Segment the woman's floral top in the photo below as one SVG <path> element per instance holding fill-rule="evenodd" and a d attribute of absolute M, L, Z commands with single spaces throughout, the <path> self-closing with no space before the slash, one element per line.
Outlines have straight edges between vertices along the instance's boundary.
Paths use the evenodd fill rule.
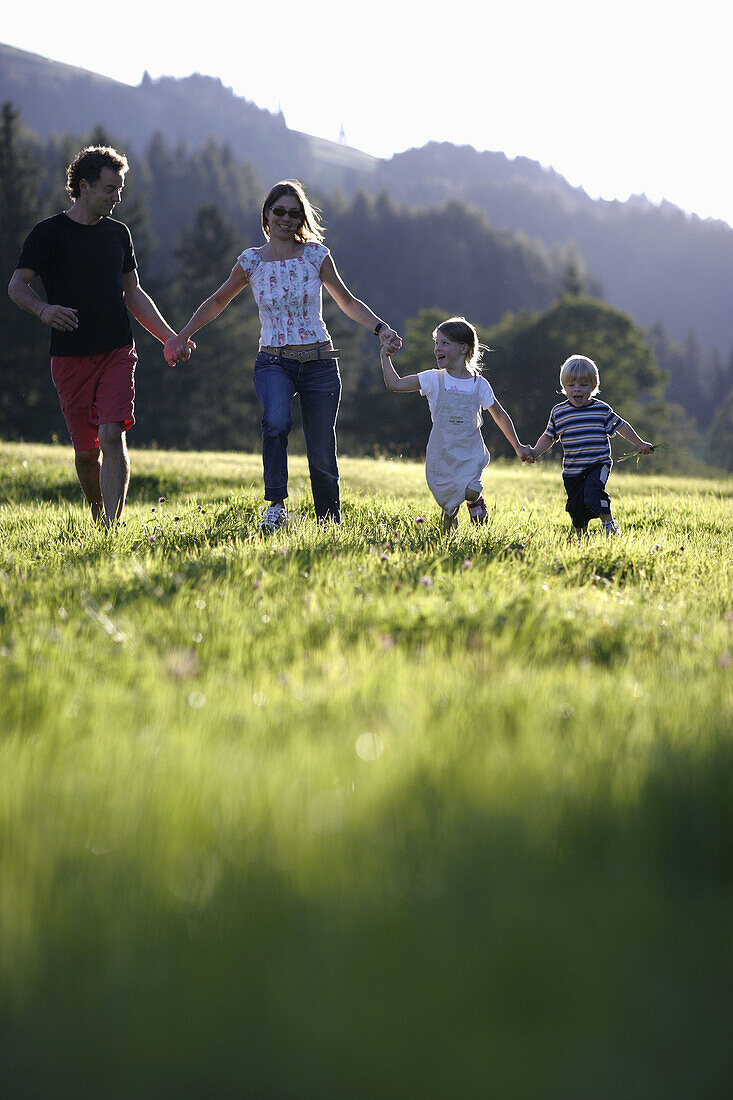
<path fill-rule="evenodd" d="M 261 326 L 260 345 L 277 347 L 328 341 L 330 337 L 322 316 L 322 283 L 320 277 L 321 265 L 330 252 L 324 245 L 316 242 L 307 242 L 300 257 L 276 261 L 262 260 L 259 248 L 248 248 L 238 257 L 238 261 L 251 286 L 258 307 Z"/>

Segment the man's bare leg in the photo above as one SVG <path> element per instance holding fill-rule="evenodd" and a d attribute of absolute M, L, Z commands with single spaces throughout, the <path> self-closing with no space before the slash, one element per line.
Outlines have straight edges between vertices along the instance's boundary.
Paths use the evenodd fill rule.
<path fill-rule="evenodd" d="M 95 521 L 104 518 L 105 512 L 101 489 L 100 476 L 100 453 L 99 449 L 75 452 L 75 465 L 78 478 L 86 499 L 91 508 L 92 516 Z"/>
<path fill-rule="evenodd" d="M 119 520 L 125 505 L 130 475 L 130 466 L 125 433 L 122 422 L 99 425 L 98 435 L 102 456 L 100 479 L 102 498 L 104 503 L 105 523 L 109 527 Z"/>

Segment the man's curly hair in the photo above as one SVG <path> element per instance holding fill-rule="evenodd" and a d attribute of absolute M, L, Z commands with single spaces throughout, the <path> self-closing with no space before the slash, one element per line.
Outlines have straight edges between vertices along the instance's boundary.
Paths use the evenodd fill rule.
<path fill-rule="evenodd" d="M 67 180 L 66 189 L 71 198 L 76 199 L 80 197 L 80 181 L 85 178 L 89 184 L 94 185 L 99 181 L 103 168 L 109 168 L 124 176 L 129 169 L 127 158 L 112 147 L 98 146 L 88 146 L 79 153 L 67 168 Z"/>

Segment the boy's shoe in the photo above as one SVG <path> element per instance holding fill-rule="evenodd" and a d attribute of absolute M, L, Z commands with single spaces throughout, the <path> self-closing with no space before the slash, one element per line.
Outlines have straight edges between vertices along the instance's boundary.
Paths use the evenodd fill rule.
<path fill-rule="evenodd" d="M 605 537 L 612 537 L 621 533 L 620 529 L 613 520 L 612 520 L 602 522 L 602 532 Z"/>
<path fill-rule="evenodd" d="M 470 522 L 474 524 L 484 524 L 488 522 L 488 510 L 482 494 L 475 501 L 467 503 L 470 518 Z"/>
<path fill-rule="evenodd" d="M 449 512 L 443 509 L 441 516 L 441 527 L 444 532 L 449 531 L 452 527 L 456 525 L 460 506 Z"/>
<path fill-rule="evenodd" d="M 286 524 L 288 519 L 288 514 L 286 508 L 281 504 L 270 504 L 265 510 L 262 519 L 258 525 L 257 530 L 263 533 L 271 533 Z"/>
<path fill-rule="evenodd" d="M 574 527 L 574 530 L 577 540 L 579 543 L 588 538 L 588 528 L 587 523 L 586 525 L 579 527 L 578 526 Z"/>

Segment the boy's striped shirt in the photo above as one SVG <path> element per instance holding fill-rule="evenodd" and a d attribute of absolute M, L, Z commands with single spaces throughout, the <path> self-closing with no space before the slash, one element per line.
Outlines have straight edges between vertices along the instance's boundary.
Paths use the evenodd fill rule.
<path fill-rule="evenodd" d="M 610 437 L 614 435 L 623 421 L 606 402 L 594 397 L 584 406 L 578 409 L 567 400 L 555 406 L 550 413 L 546 433 L 556 440 L 560 440 L 563 450 L 563 473 L 576 474 L 601 461 L 612 465 L 610 442 Z"/>

